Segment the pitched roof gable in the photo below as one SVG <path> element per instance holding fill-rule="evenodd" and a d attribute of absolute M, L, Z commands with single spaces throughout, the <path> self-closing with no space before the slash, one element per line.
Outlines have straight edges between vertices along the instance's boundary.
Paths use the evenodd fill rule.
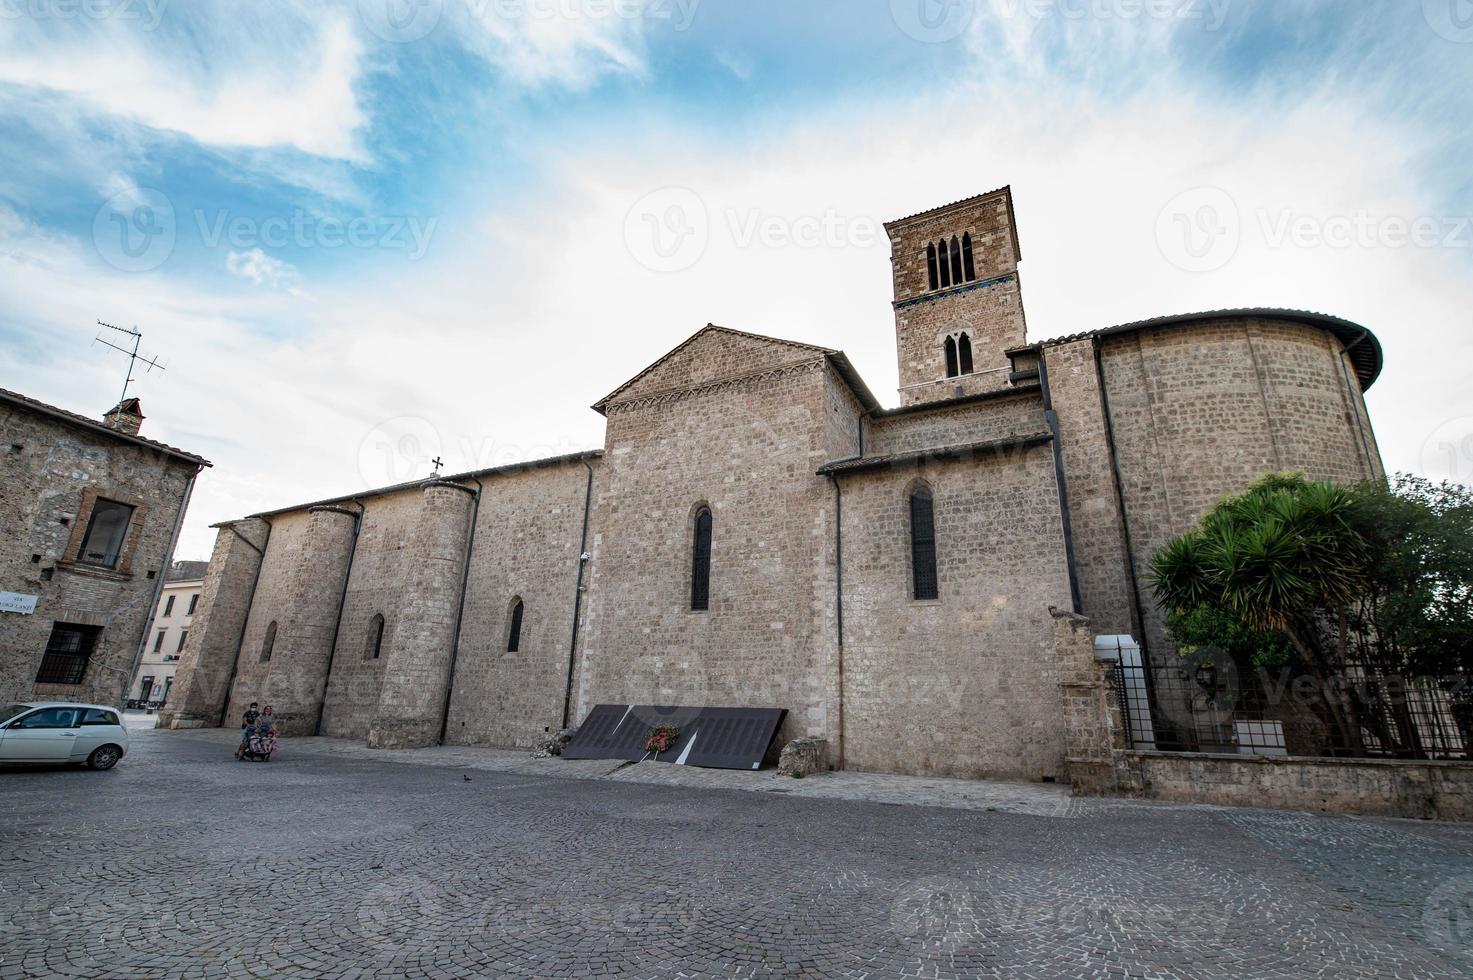
<path fill-rule="evenodd" d="M 832 349 L 708 324 L 594 404 L 593 408 L 602 413 L 609 404 L 638 396 L 687 389 L 718 380 L 841 353 Z"/>

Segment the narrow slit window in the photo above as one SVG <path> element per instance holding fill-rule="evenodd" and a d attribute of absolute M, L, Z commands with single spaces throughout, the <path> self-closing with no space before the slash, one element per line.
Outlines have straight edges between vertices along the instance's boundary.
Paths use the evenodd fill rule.
<path fill-rule="evenodd" d="M 695 520 L 692 559 L 691 605 L 692 611 L 704 611 L 709 609 L 710 593 L 710 574 L 712 539 L 712 516 L 709 509 L 703 507 L 697 514 Z"/>
<path fill-rule="evenodd" d="M 964 332 L 959 335 L 957 342 L 957 348 L 959 372 L 963 375 L 971 374 L 973 370 L 973 363 L 972 348 L 968 334 Z"/>
<path fill-rule="evenodd" d="M 370 621 L 364 659 L 377 660 L 381 658 L 382 643 L 385 625 L 384 617 L 380 614 L 376 614 Z"/>
<path fill-rule="evenodd" d="M 272 621 L 267 627 L 261 648 L 259 660 L 263 663 L 270 662 L 272 658 L 274 644 L 277 632 L 277 621 Z"/>
<path fill-rule="evenodd" d="M 935 600 L 939 596 L 936 562 L 936 546 L 933 499 L 929 490 L 922 488 L 912 492 L 909 501 L 913 583 L 913 598 L 917 600 Z"/>
<path fill-rule="evenodd" d="M 507 652 L 519 652 L 520 638 L 523 619 L 523 601 L 519 598 L 513 601 L 510 612 L 510 624 L 508 633 Z"/>

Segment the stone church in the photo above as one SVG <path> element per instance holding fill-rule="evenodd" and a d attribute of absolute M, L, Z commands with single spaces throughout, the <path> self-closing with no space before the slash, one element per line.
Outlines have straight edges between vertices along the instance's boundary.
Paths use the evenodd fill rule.
<path fill-rule="evenodd" d="M 1028 341 L 1012 197 L 1008 187 L 890 222 L 900 407 L 884 408 L 841 351 L 709 324 L 592 406 L 607 419 L 603 449 L 409 483 L 263 513 L 222 524 L 165 722 L 179 728 L 232 723 L 251 700 L 273 702 L 287 732 L 346 736 L 387 748 L 439 743 L 522 746 L 583 718 L 596 703 L 785 707 L 781 738 L 826 738 L 833 765 L 860 770 L 1029 779 L 1068 778 L 1064 683 L 1055 650 L 1056 615 L 1082 613 L 1094 634 L 1131 634 L 1152 661 L 1175 657 L 1143 574 L 1155 549 L 1190 526 L 1209 503 L 1266 472 L 1293 469 L 1346 483 L 1384 475 L 1362 395 L 1381 370 L 1381 346 L 1366 328 L 1331 315 L 1274 309 L 1242 309 L 1169 316 Z"/>

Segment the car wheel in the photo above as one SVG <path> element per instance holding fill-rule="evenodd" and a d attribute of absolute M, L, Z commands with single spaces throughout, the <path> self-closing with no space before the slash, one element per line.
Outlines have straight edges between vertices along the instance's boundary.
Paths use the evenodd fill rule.
<path fill-rule="evenodd" d="M 87 759 L 87 765 L 94 770 L 106 770 L 111 768 L 122 758 L 122 752 L 117 746 L 108 744 L 94 750 Z"/>

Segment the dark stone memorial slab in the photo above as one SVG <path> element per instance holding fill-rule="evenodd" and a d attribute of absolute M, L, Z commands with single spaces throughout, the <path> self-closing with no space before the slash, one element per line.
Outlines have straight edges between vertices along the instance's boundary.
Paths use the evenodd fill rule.
<path fill-rule="evenodd" d="M 759 769 L 785 716 L 786 708 L 703 707 L 599 704 L 590 711 L 573 740 L 563 749 L 562 756 L 569 759 L 620 759 L 638 762 L 648 758 L 680 764 L 714 768 Z M 654 756 L 643 748 L 652 728 L 663 723 L 676 726 L 679 736 L 669 750 Z"/>

